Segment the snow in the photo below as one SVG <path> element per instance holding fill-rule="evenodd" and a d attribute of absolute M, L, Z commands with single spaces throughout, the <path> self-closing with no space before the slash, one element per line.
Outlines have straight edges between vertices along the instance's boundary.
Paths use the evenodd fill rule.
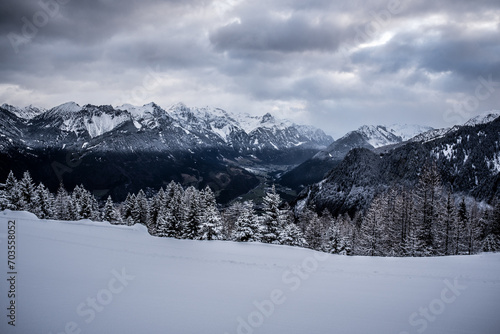
<path fill-rule="evenodd" d="M 495 173 L 500 173 L 500 154 L 498 153 L 496 153 L 493 157 L 493 159 L 491 160 L 485 159 L 487 164 L 494 174 Z"/>
<path fill-rule="evenodd" d="M 46 110 L 42 108 L 38 108 L 32 105 L 31 105 L 21 108 L 6 104 L 2 104 L 1 107 L 13 113 L 18 117 L 27 120 L 29 120 L 45 112 L 46 112 Z"/>
<path fill-rule="evenodd" d="M 137 129 L 141 129 L 142 127 L 142 125 L 138 122 L 135 120 L 133 120 L 134 127 L 135 126 Z"/>
<path fill-rule="evenodd" d="M 458 127 L 456 128 L 445 128 L 430 130 L 426 132 L 420 134 L 416 136 L 411 139 L 412 142 L 427 142 L 440 138 L 444 137 L 445 135 L 454 131 L 459 128 Z"/>
<path fill-rule="evenodd" d="M 0 251 L 5 283 L 7 258 L 7 220 L 16 220 L 17 257 L 16 262 L 16 327 L 9 326 L 5 316 L 7 305 L 7 284 L 0 284 L 0 304 L 3 314 L 0 324 L 0 333 L 59 333 L 63 332 L 100 333 L 288 333 L 418 333 L 498 333 L 500 326 L 498 307 L 500 303 L 500 254 L 431 258 L 379 258 L 334 256 L 305 249 L 255 243 L 209 242 L 150 237 L 143 226 L 126 227 L 88 221 L 69 222 L 41 221 L 29 213 L 5 211 L 0 213 Z"/>
<path fill-rule="evenodd" d="M 63 104 L 62 104 L 52 109 L 50 109 L 54 112 L 60 113 L 63 114 L 68 114 L 75 113 L 81 110 L 82 109 L 77 103 L 73 102 L 68 102 Z"/>
<path fill-rule="evenodd" d="M 130 104 L 125 104 L 121 106 L 117 106 L 116 109 L 125 110 L 129 112 L 135 120 L 140 120 L 147 119 L 153 117 L 154 111 L 154 103 L 150 103 L 142 106 L 134 106 Z"/>
<path fill-rule="evenodd" d="M 387 127 L 388 131 L 389 131 L 397 136 L 401 137 L 404 141 L 410 140 L 412 138 L 420 134 L 434 129 L 432 127 L 412 124 L 394 124 Z"/>
<path fill-rule="evenodd" d="M 440 153 L 442 153 L 444 157 L 445 157 L 450 161 L 452 159 L 454 151 L 454 145 L 446 144 L 446 148 L 443 149 Z M 439 159 L 439 151 L 438 153 L 438 157 Z"/>
<path fill-rule="evenodd" d="M 491 122 L 497 118 L 500 117 L 500 110 L 491 110 L 493 111 L 488 111 L 481 114 L 471 119 L 464 124 L 466 126 L 474 126 Z"/>
<path fill-rule="evenodd" d="M 394 124 L 390 126 L 378 125 L 366 125 L 362 126 L 355 131 L 354 132 L 361 134 L 368 143 L 375 148 L 396 144 L 410 139 L 432 129 L 431 127 L 416 125 L 398 124 Z M 350 132 L 341 139 L 347 138 L 353 132 Z"/>
<path fill-rule="evenodd" d="M 114 129 L 129 120 L 129 118 L 126 114 L 116 115 L 112 115 L 104 113 L 99 116 L 94 115 L 88 120 L 84 123 L 87 130 L 89 134 L 92 138 L 99 136 Z"/>
<path fill-rule="evenodd" d="M 382 147 L 388 145 L 399 143 L 401 140 L 393 134 L 388 131 L 385 126 L 364 125 L 359 128 L 356 132 L 360 133 L 364 137 L 367 142 L 375 148 Z M 349 132 L 344 138 L 350 135 Z"/>
<path fill-rule="evenodd" d="M 226 142 L 227 142 L 227 138 L 230 133 L 231 133 L 231 129 L 227 125 L 220 128 L 218 128 L 215 124 L 211 124 L 212 131 L 216 134 L 222 139 Z"/>

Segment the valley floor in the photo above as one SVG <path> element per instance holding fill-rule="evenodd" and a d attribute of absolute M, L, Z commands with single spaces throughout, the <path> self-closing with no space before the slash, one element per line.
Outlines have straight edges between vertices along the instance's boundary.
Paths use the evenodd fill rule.
<path fill-rule="evenodd" d="M 143 226 L 117 226 L 89 221 L 67 222 L 39 220 L 30 213 L 6 211 L 0 213 L 0 333 L 94 333 L 246 333 L 310 333 L 314 334 L 329 333 L 500 333 L 500 254 L 430 258 L 377 258 L 336 256 L 299 248 L 250 243 L 181 240 L 151 237 Z M 15 273 L 8 265 L 9 228 L 11 235 L 15 235 Z M 15 300 L 15 327 L 9 324 L 10 303 Z"/>

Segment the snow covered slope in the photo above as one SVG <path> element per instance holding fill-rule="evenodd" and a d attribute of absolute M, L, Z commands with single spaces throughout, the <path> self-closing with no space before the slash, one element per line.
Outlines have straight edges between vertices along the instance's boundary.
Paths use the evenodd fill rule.
<path fill-rule="evenodd" d="M 394 124 L 387 127 L 388 131 L 399 137 L 404 141 L 410 140 L 412 138 L 422 133 L 433 130 L 433 128 L 428 126 L 417 125 L 399 124 Z"/>
<path fill-rule="evenodd" d="M 17 117 L 28 120 L 34 118 L 34 117 L 43 113 L 47 111 L 45 109 L 36 107 L 32 105 L 22 108 L 15 107 L 11 105 L 6 104 L 2 104 L 1 107 L 11 112 L 17 116 Z"/>
<path fill-rule="evenodd" d="M 498 310 L 500 303 L 500 254 L 433 258 L 378 258 L 334 256 L 303 249 L 254 243 L 204 242 L 150 237 L 143 226 L 125 227 L 87 221 L 72 222 L 42 221 L 27 213 L 0 211 L 0 259 L 3 270 L 0 288 L 1 334 L 50 333 L 183 333 L 232 334 L 236 333 L 277 334 L 312 333 L 316 334 L 347 333 L 498 333 L 500 329 Z M 7 226 L 9 221 L 16 221 L 16 327 L 8 325 L 7 312 L 10 284 L 5 284 L 7 277 Z"/>
<path fill-rule="evenodd" d="M 471 119 L 464 124 L 466 126 L 474 126 L 476 125 L 488 123 L 499 117 L 500 117 L 500 110 L 494 110 L 492 111 L 488 111 Z"/>

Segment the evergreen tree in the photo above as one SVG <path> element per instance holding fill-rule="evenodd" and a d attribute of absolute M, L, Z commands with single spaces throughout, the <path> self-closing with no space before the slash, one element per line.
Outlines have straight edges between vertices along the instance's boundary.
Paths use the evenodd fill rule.
<path fill-rule="evenodd" d="M 82 186 L 80 189 L 81 193 L 79 198 L 80 214 L 81 218 L 86 219 L 99 220 L 99 211 L 97 202 L 94 196 Z"/>
<path fill-rule="evenodd" d="M 463 197 L 459 205 L 457 216 L 457 220 L 455 228 L 455 255 L 461 254 L 465 254 L 467 250 L 466 239 L 465 237 L 469 218 L 465 201 Z"/>
<path fill-rule="evenodd" d="M 262 237 L 261 232 L 261 227 L 257 219 L 253 206 L 254 206 L 252 201 L 247 201 L 242 204 L 241 212 L 237 218 L 232 234 L 231 240 L 241 242 L 256 242 L 261 241 Z"/>
<path fill-rule="evenodd" d="M 467 253 L 469 255 L 475 254 L 479 250 L 480 246 L 479 247 L 480 242 L 479 239 L 481 232 L 480 223 L 481 225 L 481 214 L 476 202 L 475 201 L 470 210 L 470 216 L 466 228 L 466 233 L 465 237 L 466 241 Z"/>
<path fill-rule="evenodd" d="M 270 192 L 266 193 L 266 195 L 263 200 L 263 236 L 262 241 L 266 243 L 272 243 L 279 244 L 279 236 L 280 230 L 283 226 L 282 213 L 280 209 L 281 203 L 282 201 L 280 195 L 276 191 L 275 186 L 273 185 Z"/>
<path fill-rule="evenodd" d="M 34 183 L 29 172 L 27 171 L 23 173 L 23 177 L 19 183 L 19 195 L 20 197 L 17 210 L 35 211 L 34 205 L 36 193 L 36 188 Z"/>
<path fill-rule="evenodd" d="M 386 255 L 383 248 L 384 240 L 384 232 L 383 217 L 382 213 L 383 209 L 383 202 L 381 196 L 376 196 L 373 200 L 365 216 L 361 226 L 358 247 L 358 253 L 362 255 L 375 256 L 382 256 Z"/>
<path fill-rule="evenodd" d="M 7 197 L 4 189 L 0 189 L 0 211 L 6 210 L 9 203 L 7 199 Z"/>
<path fill-rule="evenodd" d="M 215 196 L 210 188 L 207 186 L 200 194 L 201 201 L 204 203 L 203 206 L 204 208 L 202 221 L 200 225 L 200 240 L 223 240 L 222 225 L 222 220 L 216 204 Z"/>
<path fill-rule="evenodd" d="M 325 235 L 325 231 L 323 230 L 323 226 L 317 214 L 313 211 L 308 209 L 306 214 L 309 218 L 309 224 L 306 229 L 305 235 L 305 239 L 309 248 L 316 250 L 321 251 L 324 243 Z"/>
<path fill-rule="evenodd" d="M 491 217 L 490 229 L 491 233 L 495 235 L 496 237 L 500 239 L 500 199 L 496 198 L 493 202 L 493 211 Z"/>
<path fill-rule="evenodd" d="M 54 204 L 54 217 L 59 220 L 69 220 L 71 219 L 69 211 L 69 205 L 70 199 L 68 194 L 62 183 L 59 186 L 55 199 Z"/>
<path fill-rule="evenodd" d="M 119 224 L 121 221 L 118 214 L 115 209 L 113 201 L 111 196 L 109 195 L 104 206 L 103 211 L 102 219 L 112 224 Z"/>
<path fill-rule="evenodd" d="M 134 208 L 135 202 L 135 195 L 128 193 L 126 198 L 124 202 L 122 203 L 121 208 L 121 214 L 122 218 L 126 225 L 131 226 L 135 224 L 134 218 L 132 213 Z"/>
<path fill-rule="evenodd" d="M 201 221 L 203 216 L 202 216 L 204 209 L 204 203 L 200 199 L 199 191 L 192 187 L 188 187 L 184 193 L 183 201 L 184 213 L 184 224 L 183 233 L 182 237 L 186 239 L 191 239 L 195 240 L 199 238 Z"/>
<path fill-rule="evenodd" d="M 161 236 L 165 236 L 166 227 L 165 224 L 165 217 L 160 217 L 167 214 L 165 209 L 166 203 L 166 196 L 163 188 L 161 188 L 151 200 L 150 202 L 149 221 L 148 225 L 151 226 L 151 230 L 150 234 L 160 236 L 162 234 Z"/>
<path fill-rule="evenodd" d="M 68 203 L 68 206 L 69 220 L 79 220 L 83 218 L 80 215 L 80 210 L 79 203 L 74 199 L 73 194 L 73 192 Z"/>
<path fill-rule="evenodd" d="M 308 245 L 300 228 L 294 223 L 289 223 L 282 229 L 279 235 L 279 243 L 283 245 L 302 247 L 307 247 Z"/>
<path fill-rule="evenodd" d="M 491 233 L 483 240 L 482 245 L 482 249 L 480 249 L 484 252 L 499 252 L 500 250 L 500 240 L 495 234 Z"/>
<path fill-rule="evenodd" d="M 36 189 L 36 193 L 34 198 L 33 207 L 36 215 L 41 219 L 48 219 L 54 217 L 53 206 L 53 198 L 48 189 L 41 183 L 40 183 Z"/>
<path fill-rule="evenodd" d="M 243 214 L 243 210 L 245 209 L 245 204 L 238 201 L 232 203 L 229 207 L 225 209 L 222 216 L 223 222 L 223 233 L 226 239 L 233 239 L 233 232 L 236 227 L 236 223 L 239 217 Z M 253 209 L 253 202 L 252 204 L 252 211 Z"/>
<path fill-rule="evenodd" d="M 21 196 L 19 186 L 19 181 L 15 177 L 11 170 L 8 175 L 7 179 L 5 183 L 5 189 L 6 207 L 7 209 L 16 210 L 20 209 L 21 203 Z"/>
<path fill-rule="evenodd" d="M 340 249 L 339 255 L 353 255 L 354 251 L 354 247 L 356 242 L 357 236 L 357 229 L 355 225 L 347 213 L 342 216 L 340 216 L 336 219 L 334 223 L 340 231 L 341 240 L 340 241 Z"/>
<path fill-rule="evenodd" d="M 456 220 L 455 207 L 451 191 L 448 191 L 445 207 L 445 211 L 443 217 L 443 222 L 444 228 L 442 232 L 443 234 L 443 255 L 449 255 L 454 253 L 453 248 L 453 229 L 456 224 Z"/>
<path fill-rule="evenodd" d="M 332 224 L 329 229 L 327 235 L 327 239 L 323 249 L 325 252 L 333 254 L 340 254 L 345 252 L 345 246 L 346 248 L 345 242 L 346 240 L 342 234 L 340 228 L 337 224 Z"/>
<path fill-rule="evenodd" d="M 441 185 L 441 180 L 435 163 L 430 164 L 426 163 L 422 169 L 419 182 L 416 191 L 416 207 L 417 213 L 416 228 L 417 236 L 420 241 L 420 247 L 419 251 L 422 255 L 427 256 L 432 255 L 437 253 L 438 245 L 436 238 L 438 227 L 439 212 L 441 211 L 440 204 L 440 197 L 442 192 Z"/>
<path fill-rule="evenodd" d="M 149 203 L 143 190 L 142 189 L 136 194 L 131 214 L 134 222 L 135 223 L 141 224 L 147 227 L 149 233 L 153 233 L 151 224 L 150 226 L 149 213 Z"/>
<path fill-rule="evenodd" d="M 171 237 L 180 238 L 184 235 L 183 210 L 183 203 L 184 191 L 181 185 L 177 183 L 171 182 L 167 187 L 165 199 L 166 227 L 166 236 Z"/>

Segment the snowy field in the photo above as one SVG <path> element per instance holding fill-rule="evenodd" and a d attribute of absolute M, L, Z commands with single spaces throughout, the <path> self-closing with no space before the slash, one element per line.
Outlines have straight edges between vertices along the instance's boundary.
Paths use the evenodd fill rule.
<path fill-rule="evenodd" d="M 126 227 L 88 221 L 70 222 L 42 221 L 27 213 L 0 211 L 0 268 L 1 272 L 0 307 L 0 333 L 44 334 L 75 333 L 216 333 L 220 334 L 281 333 L 373 333 L 377 334 L 426 333 L 500 333 L 500 254 L 431 258 L 379 258 L 335 256 L 298 248 L 249 243 L 180 240 L 150 237 L 143 226 Z M 8 227 L 11 235 L 15 235 L 14 274 L 8 274 Z M 15 314 L 15 327 L 9 324 Z M 15 311 L 8 305 L 15 301 Z"/>

